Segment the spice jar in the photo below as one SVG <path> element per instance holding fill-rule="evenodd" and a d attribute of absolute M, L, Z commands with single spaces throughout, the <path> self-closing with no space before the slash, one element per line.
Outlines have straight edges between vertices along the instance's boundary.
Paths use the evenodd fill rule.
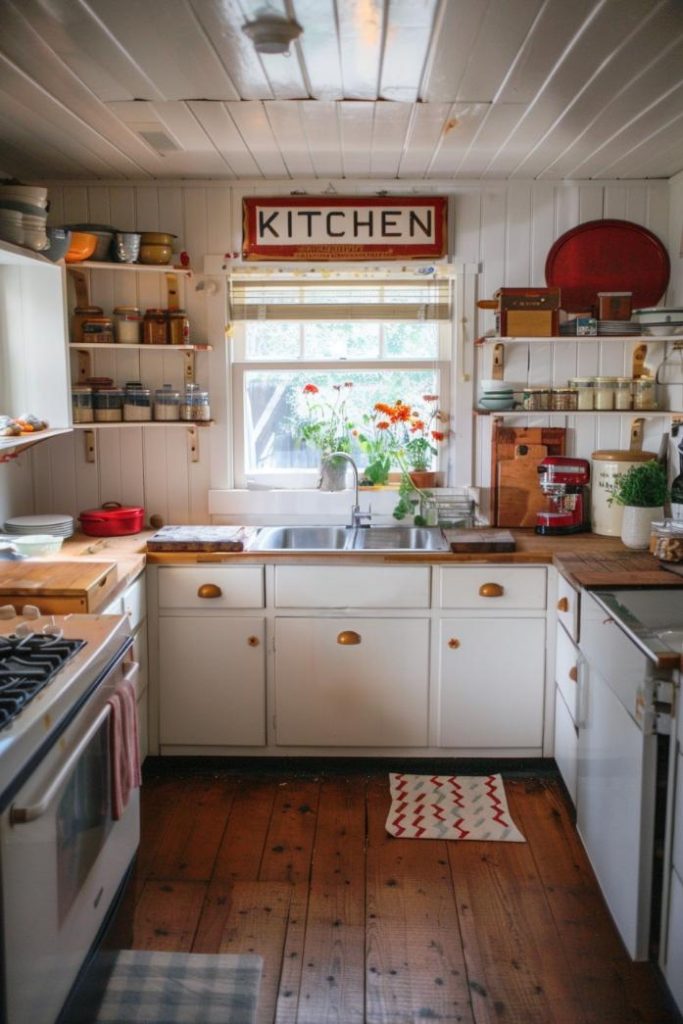
<path fill-rule="evenodd" d="M 183 309 L 177 310 L 169 310 L 168 315 L 168 339 L 170 344 L 175 345 L 190 345 L 190 328 L 189 319 Z"/>
<path fill-rule="evenodd" d="M 622 377 L 617 377 L 615 382 L 614 393 L 614 408 L 618 410 L 627 410 L 632 408 L 632 378 Z"/>
<path fill-rule="evenodd" d="M 559 387 L 551 389 L 551 397 L 550 408 L 554 411 L 575 411 L 577 408 L 577 389 L 570 387 Z"/>
<path fill-rule="evenodd" d="M 599 376 L 595 378 L 594 385 L 594 409 L 600 411 L 606 411 L 614 409 L 614 394 L 616 381 L 616 377 Z"/>
<path fill-rule="evenodd" d="M 122 389 L 118 388 L 104 388 L 94 392 L 93 396 L 94 412 L 94 418 L 96 422 L 116 422 L 122 420 L 123 400 L 124 394 Z"/>
<path fill-rule="evenodd" d="M 81 327 L 82 339 L 82 344 L 91 344 L 95 343 L 106 344 L 112 344 L 114 340 L 113 323 L 111 317 L 101 316 L 88 318 L 84 320 Z"/>
<path fill-rule="evenodd" d="M 73 385 L 71 389 L 72 401 L 72 423 L 86 423 L 93 422 L 94 418 L 93 405 L 93 389 L 85 385 Z"/>
<path fill-rule="evenodd" d="M 151 390 L 143 387 L 139 382 L 131 382 L 126 384 L 123 403 L 123 419 L 126 421 L 148 421 L 152 419 L 152 413 Z"/>
<path fill-rule="evenodd" d="M 70 335 L 72 343 L 78 343 L 82 344 L 85 340 L 83 336 L 83 325 L 87 320 L 103 315 L 103 308 L 96 306 L 77 306 L 72 313 Z"/>
<path fill-rule="evenodd" d="M 652 410 L 657 408 L 656 393 L 656 383 L 654 378 L 643 377 L 633 380 L 633 408 L 637 410 Z"/>
<path fill-rule="evenodd" d="M 683 526 L 669 520 L 664 521 L 652 523 L 652 532 L 650 546 L 650 552 L 661 561 L 670 562 L 683 562 Z"/>
<path fill-rule="evenodd" d="M 165 384 L 163 387 L 156 389 L 154 396 L 154 420 L 179 420 L 180 416 L 180 393 L 169 384 Z"/>
<path fill-rule="evenodd" d="M 187 384 L 185 390 L 180 408 L 180 419 L 188 421 L 208 421 L 211 417 L 208 392 L 199 389 L 198 385 L 194 384 Z"/>
<path fill-rule="evenodd" d="M 142 326 L 143 322 L 139 308 L 132 306 L 116 306 L 113 311 L 115 338 L 116 342 L 122 344 L 137 344 L 141 342 L 142 336 Z"/>
<path fill-rule="evenodd" d="M 577 394 L 577 400 L 576 409 L 579 411 L 592 411 L 594 407 L 594 397 L 593 393 L 594 387 L 594 377 L 575 377 L 568 380 L 569 387 L 575 389 Z"/>
<path fill-rule="evenodd" d="M 165 310 L 158 308 L 151 308 L 146 310 L 143 325 L 143 343 L 155 345 L 168 343 L 168 320 Z"/>

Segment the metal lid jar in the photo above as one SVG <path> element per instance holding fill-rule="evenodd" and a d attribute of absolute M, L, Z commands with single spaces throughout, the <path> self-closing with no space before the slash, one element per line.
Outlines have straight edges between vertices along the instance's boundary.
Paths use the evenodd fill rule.
<path fill-rule="evenodd" d="M 168 310 L 168 340 L 171 345 L 181 345 L 185 346 L 190 344 L 190 326 L 189 319 L 184 309 Z"/>
<path fill-rule="evenodd" d="M 123 417 L 124 421 L 148 421 L 152 419 L 152 405 L 151 390 L 143 387 L 140 383 L 134 382 L 126 384 L 123 403 Z"/>
<path fill-rule="evenodd" d="M 143 343 L 148 344 L 168 344 L 168 322 L 166 310 L 159 308 L 150 308 L 146 310 L 143 323 Z"/>
<path fill-rule="evenodd" d="M 84 323 L 89 319 L 103 315 L 103 310 L 101 307 L 92 305 L 76 306 L 71 317 L 70 332 L 70 336 L 72 343 L 83 343 L 84 341 L 82 328 Z"/>
<path fill-rule="evenodd" d="M 577 393 L 577 403 L 576 407 L 578 411 L 592 411 L 594 407 L 594 377 L 574 377 L 568 379 L 568 386 L 575 389 Z"/>
<path fill-rule="evenodd" d="M 616 381 L 616 377 L 608 376 L 599 376 L 594 378 L 594 409 L 598 411 L 608 411 L 614 409 L 614 394 Z"/>
<path fill-rule="evenodd" d="M 73 423 L 86 423 L 93 422 L 94 418 L 93 403 L 93 391 L 92 387 L 85 385 L 73 385 L 71 389 L 72 403 L 72 419 Z"/>
<path fill-rule="evenodd" d="M 139 308 L 134 306 L 116 306 L 113 311 L 115 338 L 116 342 L 122 344 L 139 344 L 142 339 L 142 332 L 143 320 Z"/>
<path fill-rule="evenodd" d="M 174 388 L 169 384 L 165 384 L 160 388 L 156 389 L 154 395 L 154 420 L 180 420 L 180 392 Z"/>
<path fill-rule="evenodd" d="M 633 380 L 633 408 L 639 410 L 652 410 L 657 408 L 656 387 L 656 383 L 655 378 L 644 377 Z"/>
<path fill-rule="evenodd" d="M 122 420 L 124 391 L 120 388 L 103 388 L 93 392 L 94 418 L 96 422 L 117 422 Z"/>
<path fill-rule="evenodd" d="M 617 377 L 615 381 L 614 390 L 614 408 L 618 410 L 629 410 L 632 406 L 632 388 L 633 380 L 629 377 Z"/>
<path fill-rule="evenodd" d="M 208 391 L 200 390 L 198 385 L 194 384 L 186 385 L 180 408 L 180 419 L 188 421 L 209 421 L 211 416 Z"/>
<path fill-rule="evenodd" d="M 112 344 L 114 340 L 113 322 L 111 317 L 104 316 L 88 317 L 83 321 L 81 329 L 81 343 L 86 344 L 98 343 L 101 344 Z"/>

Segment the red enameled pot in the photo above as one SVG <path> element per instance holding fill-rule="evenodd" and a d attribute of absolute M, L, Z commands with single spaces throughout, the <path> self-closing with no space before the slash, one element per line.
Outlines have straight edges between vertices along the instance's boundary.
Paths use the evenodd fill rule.
<path fill-rule="evenodd" d="M 140 532 L 144 527 L 144 508 L 132 506 L 127 507 L 115 502 L 106 502 L 101 508 L 88 510 L 81 513 L 79 519 L 83 533 L 92 536 L 118 536 L 134 534 Z"/>

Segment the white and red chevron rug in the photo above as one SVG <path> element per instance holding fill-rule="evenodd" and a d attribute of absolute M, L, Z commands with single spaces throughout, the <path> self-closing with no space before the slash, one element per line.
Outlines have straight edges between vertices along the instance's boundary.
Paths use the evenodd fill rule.
<path fill-rule="evenodd" d="M 503 782 L 500 775 L 478 776 L 436 776 L 390 773 L 390 784 L 392 803 L 386 823 L 386 831 L 394 837 L 492 841 L 526 842 L 510 817 Z"/>

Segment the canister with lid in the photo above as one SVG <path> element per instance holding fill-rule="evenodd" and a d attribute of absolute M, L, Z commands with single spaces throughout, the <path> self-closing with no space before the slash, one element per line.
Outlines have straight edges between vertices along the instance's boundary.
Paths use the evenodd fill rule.
<path fill-rule="evenodd" d="M 642 377 L 633 380 L 633 408 L 637 410 L 652 410 L 657 408 L 656 389 L 656 383 L 655 378 L 647 377 Z"/>
<path fill-rule="evenodd" d="M 94 392 L 93 396 L 94 412 L 94 418 L 96 422 L 116 422 L 122 420 L 124 391 L 120 388 L 103 388 Z"/>
<path fill-rule="evenodd" d="M 168 339 L 170 344 L 175 345 L 190 345 L 190 328 L 189 319 L 185 311 L 181 309 L 168 310 Z"/>
<path fill-rule="evenodd" d="M 102 307 L 91 305 L 75 307 L 71 319 L 71 324 L 70 335 L 72 343 L 84 344 L 83 329 L 83 324 L 88 320 L 103 315 L 103 311 Z"/>
<path fill-rule="evenodd" d="M 122 344 L 137 344 L 141 342 L 142 338 L 142 327 L 143 321 L 138 307 L 132 306 L 116 306 L 113 311 L 115 338 L 116 342 Z"/>
<path fill-rule="evenodd" d="M 145 313 L 143 325 L 143 342 L 146 344 L 168 344 L 168 318 L 165 310 L 160 308 L 148 308 Z"/>
<path fill-rule="evenodd" d="M 625 473 L 636 463 L 647 462 L 657 458 L 657 454 L 653 452 L 630 450 L 599 450 L 592 453 L 591 484 L 591 528 L 594 533 L 620 537 L 624 507 L 614 502 L 610 503 L 617 477 Z"/>
<path fill-rule="evenodd" d="M 152 419 L 152 411 L 151 392 L 149 388 L 144 388 L 140 382 L 127 382 L 125 389 L 123 404 L 123 419 L 126 421 L 147 421 Z"/>
<path fill-rule="evenodd" d="M 180 408 L 180 419 L 190 421 L 208 421 L 211 417 L 208 392 L 200 389 L 198 385 L 194 384 L 187 384 L 184 393 Z"/>
<path fill-rule="evenodd" d="M 568 385 L 576 390 L 577 396 L 577 403 L 576 407 L 578 411 L 592 411 L 594 407 L 594 377 L 575 377 L 568 380 Z"/>
<path fill-rule="evenodd" d="M 615 381 L 614 390 L 614 408 L 617 410 L 627 410 L 632 408 L 632 378 L 624 377 L 617 377 Z"/>
<path fill-rule="evenodd" d="M 154 420 L 180 420 L 180 392 L 173 388 L 172 384 L 166 384 L 155 390 L 154 397 Z"/>
<path fill-rule="evenodd" d="M 81 327 L 82 343 L 87 344 L 99 343 L 102 344 L 112 344 L 114 340 L 113 323 L 111 317 L 103 316 L 94 316 L 84 320 Z"/>
<path fill-rule="evenodd" d="M 554 411 L 576 411 L 578 400 L 576 388 L 570 387 L 556 387 L 551 389 L 551 397 L 550 408 Z"/>
<path fill-rule="evenodd" d="M 594 391 L 593 395 L 594 409 L 598 411 L 608 411 L 614 409 L 614 393 L 616 381 L 616 377 L 608 376 L 597 376 L 594 381 Z"/>
<path fill-rule="evenodd" d="M 93 391 L 92 387 L 85 385 L 73 385 L 71 389 L 72 401 L 72 419 L 73 423 L 84 423 L 93 422 L 94 418 L 93 403 Z"/>
<path fill-rule="evenodd" d="M 548 411 L 550 408 L 551 389 L 549 387 L 537 386 L 530 386 L 523 389 L 522 403 L 523 409 L 529 411 Z"/>

